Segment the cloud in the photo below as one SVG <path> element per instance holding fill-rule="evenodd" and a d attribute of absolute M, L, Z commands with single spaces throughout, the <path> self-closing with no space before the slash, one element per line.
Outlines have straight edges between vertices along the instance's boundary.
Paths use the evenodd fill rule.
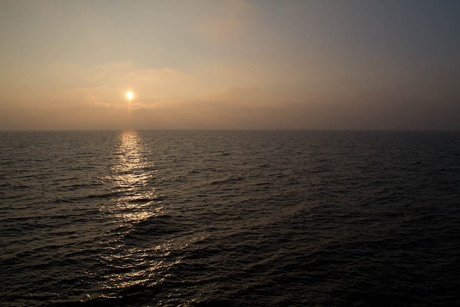
<path fill-rule="evenodd" d="M 167 67 L 156 69 L 141 67 L 132 62 L 123 62 L 87 66 L 59 63 L 30 69 L 41 73 L 18 72 L 11 74 L 17 82 L 0 82 L 0 129 L 121 129 L 125 128 L 144 129 L 348 129 L 421 129 L 428 126 L 435 128 L 447 128 L 458 127 L 458 93 L 448 81 L 454 79 L 450 76 L 446 76 L 436 83 L 427 81 L 411 84 L 400 81 L 382 84 L 360 80 L 337 78 L 314 80 L 298 78 L 299 82 L 278 83 L 288 73 L 284 72 L 274 76 L 248 65 L 207 64 L 188 71 Z M 129 103 L 123 95 L 129 88 L 137 97 Z M 21 74 L 28 76 L 21 78 Z"/>

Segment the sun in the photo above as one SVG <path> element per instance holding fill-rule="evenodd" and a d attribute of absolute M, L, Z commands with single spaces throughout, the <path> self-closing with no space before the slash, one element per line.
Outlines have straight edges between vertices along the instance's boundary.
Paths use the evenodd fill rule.
<path fill-rule="evenodd" d="M 127 92 L 126 92 L 125 96 L 128 100 L 132 100 L 134 97 L 134 96 L 133 92 L 129 91 Z"/>

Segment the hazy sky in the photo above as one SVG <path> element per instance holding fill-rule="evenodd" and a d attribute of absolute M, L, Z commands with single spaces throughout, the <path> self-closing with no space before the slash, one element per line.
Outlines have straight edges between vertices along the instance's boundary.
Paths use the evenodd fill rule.
<path fill-rule="evenodd" d="M 131 1 L 80 1 L 0 0 L 0 129 L 12 130 L 59 129 L 209 129 L 460 129 L 460 1 L 400 1 L 337 1 L 329 0 L 307 1 L 205 0 Z M 127 90 L 132 90 L 136 97 L 130 102 L 124 97 Z"/>

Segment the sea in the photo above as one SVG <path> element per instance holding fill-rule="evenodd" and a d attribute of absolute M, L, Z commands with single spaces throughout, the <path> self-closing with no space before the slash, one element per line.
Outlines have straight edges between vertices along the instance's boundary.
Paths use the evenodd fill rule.
<path fill-rule="evenodd" d="M 0 132 L 0 306 L 460 306 L 460 132 L 335 131 L 126 131 Z"/>

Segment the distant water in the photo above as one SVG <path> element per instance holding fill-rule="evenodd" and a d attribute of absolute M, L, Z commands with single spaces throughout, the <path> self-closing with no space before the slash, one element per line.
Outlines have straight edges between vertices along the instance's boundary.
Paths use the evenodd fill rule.
<path fill-rule="evenodd" d="M 451 306 L 460 304 L 460 132 L 260 132 L 126 131 L 119 132 L 1 132 L 0 138 L 0 305 L 160 305 L 337 306 Z"/>

